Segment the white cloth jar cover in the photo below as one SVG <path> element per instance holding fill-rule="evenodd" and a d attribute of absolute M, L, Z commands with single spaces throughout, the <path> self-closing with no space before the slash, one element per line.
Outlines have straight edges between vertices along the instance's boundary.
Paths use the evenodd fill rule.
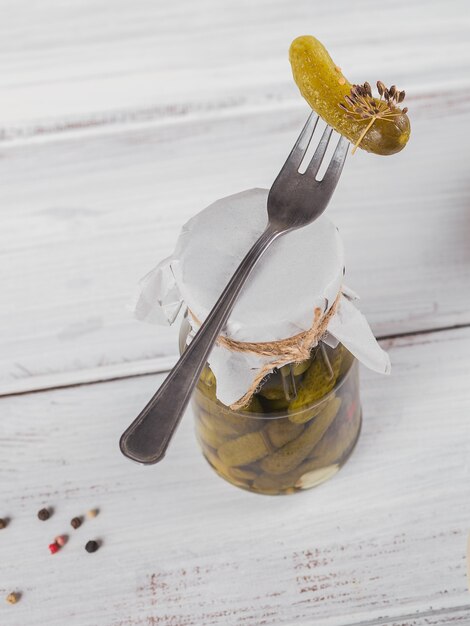
<path fill-rule="evenodd" d="M 340 342 L 367 367 L 381 373 L 390 373 L 390 358 L 379 346 L 365 318 L 352 303 L 357 296 L 343 285 L 344 255 L 342 241 L 335 225 L 324 215 L 310 225 L 282 236 L 272 244 L 253 271 L 237 301 L 222 334 L 238 342 L 261 342 L 281 340 L 307 330 L 312 326 L 315 308 L 320 307 L 324 314 L 334 302 L 341 289 L 341 297 L 335 313 L 329 322 L 327 335 L 322 340 L 333 347 Z M 136 318 L 154 323 L 172 324 L 184 304 L 199 321 L 203 322 L 246 253 L 265 228 L 267 220 L 266 204 L 268 189 L 252 189 L 218 200 L 189 220 L 182 229 L 172 256 L 163 260 L 142 279 L 134 307 Z M 216 344 L 207 360 L 217 379 L 217 398 L 228 406 L 241 398 L 250 387 L 259 369 L 269 362 L 270 358 L 248 353 L 234 352 Z"/>

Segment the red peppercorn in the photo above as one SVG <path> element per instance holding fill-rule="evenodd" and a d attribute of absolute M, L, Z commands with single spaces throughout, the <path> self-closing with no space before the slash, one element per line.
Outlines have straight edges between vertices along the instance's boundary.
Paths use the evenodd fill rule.
<path fill-rule="evenodd" d="M 55 542 L 59 547 L 63 547 L 67 542 L 68 538 L 67 535 L 60 535 L 55 538 Z"/>
<path fill-rule="evenodd" d="M 54 554 L 60 549 L 59 546 L 56 542 L 49 544 L 49 550 L 51 554 Z"/>

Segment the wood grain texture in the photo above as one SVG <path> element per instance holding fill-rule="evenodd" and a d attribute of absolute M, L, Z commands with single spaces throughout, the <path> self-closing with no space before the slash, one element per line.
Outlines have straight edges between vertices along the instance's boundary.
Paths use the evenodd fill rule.
<path fill-rule="evenodd" d="M 469 16 L 465 0 L 451 0 L 444 3 L 439 0 L 397 0 L 389 5 L 368 0 L 332 0 L 324 4 L 303 0 L 288 4 L 283 0 L 226 0 L 222 2 L 211 0 L 165 2 L 158 0 L 69 0 L 66 4 L 56 0 L 45 0 L 39 4 L 23 0 L 4 0 L 0 30 L 0 136 L 4 139 L 38 136 L 70 130 L 80 133 L 88 128 L 185 117 L 189 115 L 206 116 L 228 109 L 263 108 L 298 99 L 297 91 L 291 80 L 287 52 L 291 39 L 301 34 L 312 33 L 326 43 L 336 61 L 355 82 L 382 80 L 388 84 L 395 83 L 416 94 L 469 87 L 470 49 L 468 45 Z"/>
<path fill-rule="evenodd" d="M 115 132 L 3 148 L 0 162 L 2 221 L 0 240 L 3 297 L 0 302 L 0 392 L 7 393 L 51 386 L 59 373 L 58 385 L 89 380 L 91 372 L 98 380 L 145 371 L 161 371 L 176 354 L 176 330 L 138 324 L 126 309 L 140 277 L 171 252 L 182 224 L 193 214 L 217 198 L 253 186 L 270 186 L 308 112 L 301 103 L 291 108 L 167 126 L 152 125 Z M 360 153 L 350 158 L 328 213 L 340 228 L 346 244 L 347 282 L 363 296 L 361 307 L 379 336 L 470 323 L 470 292 L 463 287 L 470 279 L 468 180 L 465 141 L 457 141 L 470 122 L 469 105 L 457 99 L 442 118 L 438 115 L 433 101 L 416 102 L 413 108 L 413 137 L 405 151 L 389 160 Z M 440 96 L 438 109 L 443 109 L 446 96 Z"/>
<path fill-rule="evenodd" d="M 407 90 L 414 135 L 405 152 L 389 160 L 358 154 L 350 159 L 330 210 L 347 245 L 347 283 L 363 295 L 361 306 L 379 336 L 470 325 L 470 237 L 467 141 L 470 138 L 470 14 L 465 0 L 396 0 L 392 5 L 363 0 L 3 0 L 0 32 L 0 517 L 10 518 L 9 527 L 0 531 L 0 626 L 464 626 L 470 622 L 466 545 L 470 529 L 469 328 L 401 337 L 382 342 L 390 349 L 394 368 L 390 379 L 363 372 L 364 430 L 351 460 L 331 482 L 296 497 L 272 498 L 245 494 L 216 477 L 203 461 L 187 415 L 164 464 L 147 469 L 129 463 L 118 451 L 118 436 L 162 380 L 162 375 L 140 375 L 169 369 L 175 357 L 176 331 L 136 323 L 126 309 L 137 282 L 160 259 L 170 253 L 183 221 L 216 198 L 254 186 L 270 186 L 308 112 L 292 82 L 286 52 L 291 38 L 306 32 L 318 35 L 353 82 L 379 79 Z M 100 507 L 100 515 L 76 531 L 69 520 L 91 508 Z M 59 554 L 50 557 L 47 546 L 58 533 L 69 533 L 69 543 Z M 35 512 L 45 504 L 56 510 L 46 524 L 37 520 Z M 21 601 L 12 607 L 1 601 L 10 591 L 21 591 Z M 87 539 L 101 539 L 100 551 L 86 554 Z M 83 386 L 29 394 L 28 391 L 80 384 Z M 131 377 L 101 384 L 89 382 Z"/>
<path fill-rule="evenodd" d="M 15 589 L 24 592 L 20 603 L 14 607 L 0 603 L 0 623 L 16 626 L 47 624 L 51 626 L 225 626 L 229 625 L 416 626 L 468 624 L 470 605 L 466 576 L 466 543 L 470 525 L 470 447 L 468 366 L 470 328 L 387 341 L 395 367 L 390 379 L 364 372 L 362 388 L 365 420 L 360 441 L 351 459 L 335 478 L 314 490 L 289 497 L 263 497 L 240 491 L 214 475 L 197 450 L 190 414 L 184 419 L 165 462 L 145 469 L 121 457 L 117 445 L 119 435 L 162 378 L 146 377 L 1 399 L 0 476 L 2 488 L 1 515 L 12 518 L 8 528 L 0 532 L 0 595 Z M 69 527 L 69 518 L 99 506 L 101 514 L 75 531 Z M 58 555 L 49 556 L 46 546 L 56 534 L 69 530 L 70 541 Z M 36 511 L 45 504 L 55 508 L 54 516 L 46 523 L 37 521 Z M 88 555 L 83 544 L 93 537 L 104 542 L 98 553 Z"/>
<path fill-rule="evenodd" d="M 291 80 L 286 51 L 292 38 L 308 29 L 325 41 L 337 59 L 348 63 L 351 80 L 380 79 L 407 88 L 413 123 L 413 139 L 403 154 L 386 160 L 361 154 L 350 161 L 330 211 L 346 239 L 349 281 L 364 296 L 363 307 L 376 333 L 383 335 L 469 323 L 469 295 L 462 287 L 468 280 L 468 191 L 465 138 L 468 133 L 470 48 L 467 44 L 469 14 L 464 0 L 407 2 L 399 0 L 390 7 L 367 0 L 353 3 L 339 0 L 323 5 L 302 0 L 289 7 L 280 0 L 164 3 L 148 0 L 84 1 L 32 3 L 6 0 L 0 29 L 1 207 L 0 395 L 163 370 L 175 359 L 176 330 L 139 326 L 125 310 L 138 279 L 172 249 L 180 227 L 189 216 L 218 197 L 253 186 L 270 185 L 308 112 Z"/>

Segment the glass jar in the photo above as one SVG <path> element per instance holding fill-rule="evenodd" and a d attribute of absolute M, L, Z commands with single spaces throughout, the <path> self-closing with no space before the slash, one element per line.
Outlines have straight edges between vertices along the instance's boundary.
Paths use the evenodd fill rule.
<path fill-rule="evenodd" d="M 241 410 L 233 410 L 221 403 L 216 396 L 216 378 L 207 364 L 194 391 L 192 402 L 196 425 L 196 434 L 206 460 L 219 475 L 232 484 L 253 492 L 272 495 L 293 493 L 316 486 L 334 475 L 351 455 L 360 433 L 362 417 L 359 393 L 358 360 L 340 343 L 334 349 L 321 342 L 312 351 L 309 360 L 283 367 L 266 377 L 248 405 Z M 186 318 L 181 328 L 179 350 L 183 351 L 190 328 Z"/>

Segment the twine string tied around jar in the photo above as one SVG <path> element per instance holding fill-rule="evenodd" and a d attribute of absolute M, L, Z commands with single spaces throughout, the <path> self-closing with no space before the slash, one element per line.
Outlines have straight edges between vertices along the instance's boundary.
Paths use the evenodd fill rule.
<path fill-rule="evenodd" d="M 336 312 L 342 294 L 340 290 L 332 306 L 324 314 L 319 306 L 315 308 L 312 326 L 308 329 L 290 337 L 275 341 L 263 342 L 246 342 L 236 341 L 220 334 L 217 340 L 217 344 L 233 352 L 248 353 L 271 358 L 258 372 L 247 391 L 240 399 L 230 405 L 231 410 L 239 410 L 250 402 L 264 378 L 275 368 L 279 368 L 290 363 L 297 363 L 310 358 L 310 352 L 321 340 L 325 336 L 329 322 Z M 188 309 L 189 314 L 197 325 L 201 324 L 193 312 Z"/>

